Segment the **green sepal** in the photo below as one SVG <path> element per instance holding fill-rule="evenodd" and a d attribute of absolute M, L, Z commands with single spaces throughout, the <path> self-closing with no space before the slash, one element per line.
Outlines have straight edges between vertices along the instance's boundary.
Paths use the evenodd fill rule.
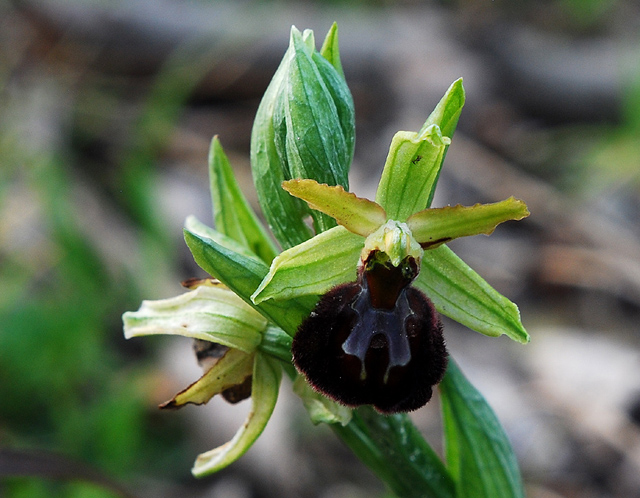
<path fill-rule="evenodd" d="M 276 247 L 243 194 L 236 180 L 228 159 L 216 135 L 211 142 L 209 154 L 209 175 L 215 226 L 218 231 L 230 237 L 251 250 L 264 261 L 269 264 L 278 252 Z"/>
<path fill-rule="evenodd" d="M 512 197 L 503 201 L 489 204 L 479 204 L 469 207 L 458 205 L 420 211 L 410 216 L 406 223 L 410 229 L 413 236 L 425 249 L 434 248 L 456 238 L 481 234 L 489 235 L 493 232 L 498 224 L 511 220 L 520 220 L 530 214 L 525 203 Z"/>
<path fill-rule="evenodd" d="M 465 99 L 465 94 L 461 79 L 457 79 L 449 88 L 418 133 L 408 132 L 398 132 L 393 138 L 375 199 L 386 211 L 389 218 L 404 222 L 411 214 L 430 207 L 448 145 L 446 138 L 451 139 L 455 130 Z"/>
<path fill-rule="evenodd" d="M 431 189 L 437 179 L 440 165 L 444 157 L 446 145 L 435 145 L 425 137 L 421 138 L 416 132 L 396 132 L 392 140 L 376 195 L 376 202 L 384 208 L 389 218 L 404 222 L 410 215 L 427 207 L 427 203 Z"/>
<path fill-rule="evenodd" d="M 241 457 L 248 450 L 263 431 L 272 413 L 276 403 L 282 374 L 282 370 L 277 361 L 256 353 L 254 362 L 251 394 L 252 408 L 246 419 L 232 439 L 219 447 L 202 454 L 198 456 L 192 470 L 193 476 L 202 477 L 214 473 L 231 464 Z"/>
<path fill-rule="evenodd" d="M 340 225 L 318 235 L 306 242 L 283 252 L 274 259 L 267 275 L 251 297 L 254 302 L 262 305 L 272 301 L 276 302 L 307 295 L 321 295 L 337 284 L 356 280 L 356 271 L 361 251 L 364 245 L 365 238 L 350 232 Z"/>
<path fill-rule="evenodd" d="M 179 335 L 214 342 L 249 353 L 253 352 L 261 341 L 261 335 L 267 325 L 266 319 L 228 289 L 220 287 L 200 286 L 194 290 L 172 298 L 152 301 L 144 300 L 137 312 L 126 312 L 123 316 L 125 338 L 160 334 Z"/>
<path fill-rule="evenodd" d="M 199 405 L 207 403 L 212 397 L 228 389 L 243 383 L 253 373 L 254 354 L 248 354 L 236 349 L 229 349 L 224 354 L 202 377 L 175 396 L 167 402 L 162 404 L 159 408 L 179 408 L 187 404 L 194 404 Z"/>
<path fill-rule="evenodd" d="M 496 337 L 503 334 L 520 343 L 529 343 L 529 336 L 522 324 L 517 306 L 499 293 L 444 244 L 432 250 L 425 251 L 422 260 L 420 273 L 413 284 L 429 297 L 439 312 L 478 332 L 488 336 Z"/>
<path fill-rule="evenodd" d="M 353 233 L 366 237 L 378 229 L 387 219 L 384 209 L 376 203 L 367 199 L 358 197 L 353 193 L 345 191 L 342 186 L 330 186 L 308 179 L 295 179 L 283 182 L 283 188 L 291 194 L 307 202 L 312 209 L 318 210 L 332 217 L 341 225 Z"/>
<path fill-rule="evenodd" d="M 269 271 L 269 267 L 257 257 L 252 258 L 228 248 L 209 237 L 194 233 L 185 227 L 184 234 L 185 240 L 197 264 L 207 272 L 222 282 L 265 317 L 283 329 L 290 335 L 294 335 L 300 323 L 308 316 L 316 301 L 315 296 L 306 296 L 284 301 L 269 301 L 258 305 L 254 304 L 250 297 Z"/>
<path fill-rule="evenodd" d="M 480 498 L 521 498 L 525 496 L 517 461 L 509 441 L 495 414 L 483 397 L 465 377 L 455 362 L 450 357 L 447 371 L 439 387 L 445 437 L 445 449 L 448 468 L 455 482 L 456 496 Z"/>

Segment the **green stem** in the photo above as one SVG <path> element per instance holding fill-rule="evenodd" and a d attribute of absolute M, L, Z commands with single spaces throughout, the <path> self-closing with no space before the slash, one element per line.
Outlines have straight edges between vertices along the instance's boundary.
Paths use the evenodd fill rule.
<path fill-rule="evenodd" d="M 401 498 L 455 498 L 455 492 L 453 480 L 440 458 L 428 444 L 406 414 L 387 416 L 379 414 L 369 407 L 363 407 L 354 411 L 352 421 L 344 427 L 338 424 L 331 425 L 334 430 L 364 464 L 368 466 L 387 486 L 394 494 Z"/>

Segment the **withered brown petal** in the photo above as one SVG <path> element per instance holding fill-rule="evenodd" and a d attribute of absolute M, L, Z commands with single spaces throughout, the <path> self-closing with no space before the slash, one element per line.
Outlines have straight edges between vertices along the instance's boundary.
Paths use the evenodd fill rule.
<path fill-rule="evenodd" d="M 350 406 L 370 404 L 383 413 L 403 412 L 418 409 L 428 402 L 432 395 L 432 387 L 440 381 L 446 369 L 447 355 L 440 319 L 431 302 L 421 291 L 410 286 L 403 288 L 393 309 L 383 309 L 371 307 L 366 279 L 361 279 L 357 282 L 337 286 L 322 297 L 311 314 L 301 325 L 294 339 L 292 348 L 294 363 L 314 388 L 338 402 Z M 402 346 L 408 343 L 408 352 Z"/>

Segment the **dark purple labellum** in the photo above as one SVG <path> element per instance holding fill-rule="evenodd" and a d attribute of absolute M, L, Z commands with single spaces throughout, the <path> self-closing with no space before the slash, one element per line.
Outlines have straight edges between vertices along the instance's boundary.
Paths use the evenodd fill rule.
<path fill-rule="evenodd" d="M 418 271 L 415 261 L 409 257 L 397 268 L 379 257 L 380 253 L 374 253 L 361 270 L 358 281 L 337 286 L 322 297 L 311 314 L 301 325 L 294 339 L 292 349 L 295 366 L 303 373 L 314 388 L 340 403 L 350 406 L 370 404 L 383 414 L 415 410 L 428 402 L 432 395 L 432 387 L 440 381 L 446 369 L 447 357 L 440 319 L 431 302 L 421 291 L 410 286 Z"/>

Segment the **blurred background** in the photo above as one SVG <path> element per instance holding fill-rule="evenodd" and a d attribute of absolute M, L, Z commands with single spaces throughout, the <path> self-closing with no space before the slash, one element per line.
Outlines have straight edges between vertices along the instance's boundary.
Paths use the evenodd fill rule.
<path fill-rule="evenodd" d="M 468 98 L 439 183 L 434 206 L 497 201 L 513 195 L 526 201 L 533 215 L 522 222 L 503 225 L 489 238 L 482 236 L 452 242 L 451 247 L 502 293 L 518 303 L 532 342 L 527 346 L 470 332 L 448 320 L 445 325 L 450 352 L 497 412 L 515 446 L 530 498 L 640 497 L 640 93 L 640 4 L 635 0 L 392 1 L 327 0 L 323 2 L 131 0 L 127 2 L 64 0 L 0 0 L 0 497 L 267 497 L 356 498 L 382 495 L 381 485 L 325 427 L 313 428 L 286 381 L 274 416 L 259 441 L 240 462 L 210 478 L 195 481 L 189 471 L 196 455 L 228 440 L 243 421 L 249 403 L 231 406 L 215 399 L 207 406 L 162 413 L 157 406 L 200 376 L 189 340 L 166 337 L 123 340 L 121 313 L 137 309 L 141 301 L 180 294 L 180 280 L 201 275 L 180 237 L 183 220 L 190 213 L 211 224 L 206 162 L 210 138 L 218 133 L 248 197 L 255 203 L 248 162 L 251 125 L 260 98 L 287 47 L 290 25 L 314 29 L 319 44 L 334 20 L 339 24 L 342 62 L 356 105 L 357 141 L 350 190 L 372 198 L 392 135 L 398 130 L 417 130 L 450 84 L 463 76 Z M 413 416 L 430 442 L 441 451 L 438 397 Z"/>

